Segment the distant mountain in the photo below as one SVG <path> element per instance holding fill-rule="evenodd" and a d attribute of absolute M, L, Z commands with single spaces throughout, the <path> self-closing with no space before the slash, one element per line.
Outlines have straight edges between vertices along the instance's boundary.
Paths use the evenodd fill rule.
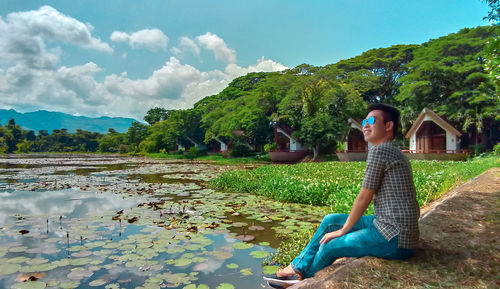
<path fill-rule="evenodd" d="M 109 128 L 112 128 L 118 132 L 125 132 L 130 127 L 131 123 L 137 120 L 131 118 L 113 117 L 105 117 L 93 118 L 82 116 L 75 116 L 68 114 L 57 112 L 51 112 L 43 110 L 25 113 L 20 113 L 12 109 L 8 110 L 0 109 L 0 124 L 5 125 L 8 123 L 9 119 L 14 118 L 16 123 L 20 125 L 23 129 L 36 131 L 35 133 L 41 130 L 46 130 L 50 133 L 55 129 L 66 129 L 70 132 L 74 132 L 79 129 L 106 134 Z"/>

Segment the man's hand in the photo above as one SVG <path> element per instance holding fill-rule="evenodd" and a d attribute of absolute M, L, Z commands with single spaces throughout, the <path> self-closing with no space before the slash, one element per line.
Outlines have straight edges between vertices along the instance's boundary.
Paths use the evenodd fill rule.
<path fill-rule="evenodd" d="M 346 234 L 343 230 L 344 229 L 340 229 L 340 230 L 335 231 L 325 234 L 321 240 L 320 239 L 319 245 L 324 244 L 328 242 L 333 239 L 340 237 Z"/>

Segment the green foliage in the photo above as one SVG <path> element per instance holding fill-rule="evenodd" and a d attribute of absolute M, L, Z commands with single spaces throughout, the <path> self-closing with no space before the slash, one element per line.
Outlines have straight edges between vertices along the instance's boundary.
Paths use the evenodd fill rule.
<path fill-rule="evenodd" d="M 244 157 L 249 155 L 251 151 L 248 145 L 248 144 L 243 141 L 235 141 L 232 145 L 230 150 L 229 152 L 229 156 L 232 157 Z"/>
<path fill-rule="evenodd" d="M 321 152 L 329 152 L 347 131 L 347 119 L 364 117 L 369 103 L 382 101 L 397 106 L 402 112 L 401 122 L 403 134 L 407 131 L 423 108 L 428 107 L 446 118 L 456 127 L 476 140 L 461 142 L 465 148 L 480 142 L 483 148 L 489 149 L 498 141 L 499 133 L 496 129 L 500 124 L 500 97 L 500 66 L 497 55 L 500 43 L 497 39 L 498 27 L 465 28 L 458 32 L 418 45 L 394 45 L 390 47 L 369 50 L 358 56 L 321 67 L 304 64 L 281 72 L 251 73 L 235 79 L 219 94 L 206 97 L 196 103 L 192 109 L 182 110 L 169 110 L 157 107 L 150 109 L 144 118 L 150 126 L 135 121 L 124 135 L 112 131 L 105 136 L 80 130 L 72 134 L 63 129 L 55 130 L 50 134 L 43 130 L 35 136 L 34 132 L 22 130 L 13 119 L 4 127 L 0 127 L 0 133 L 6 152 L 11 153 L 19 149 L 17 145 L 25 140 L 33 142 L 28 151 L 56 151 L 115 152 L 120 151 L 149 153 L 176 150 L 178 145 L 189 147 L 195 142 L 203 147 L 202 142 L 208 142 L 217 137 L 233 141 L 243 131 L 243 140 L 259 151 L 263 151 L 265 145 L 273 142 L 273 131 L 269 124 L 278 120 L 292 127 L 295 136 L 314 152 L 314 159 Z M 497 16 L 498 1 L 485 1 Z"/>
<path fill-rule="evenodd" d="M 481 1 L 487 3 L 490 9 L 487 16 L 486 15 L 483 19 L 491 22 L 495 25 L 496 25 L 500 24 L 500 2 L 497 0 L 483 0 Z"/>
<path fill-rule="evenodd" d="M 227 190 L 237 192 L 247 192 L 272 198 L 280 201 L 329 206 L 332 212 L 339 213 L 349 213 L 352 203 L 359 192 L 364 174 L 365 162 L 326 162 L 322 163 L 303 163 L 295 165 L 269 166 L 263 166 L 253 170 L 239 170 L 226 172 L 211 182 L 210 186 L 216 189 Z M 500 158 L 485 158 L 466 162 L 412 161 L 414 182 L 417 190 L 417 199 L 421 206 L 434 199 L 439 197 L 445 192 L 458 183 L 476 176 L 489 168 L 500 165 Z M 370 206 L 368 213 L 373 212 Z"/>
<path fill-rule="evenodd" d="M 316 228 L 311 230 L 305 230 L 294 233 L 292 237 L 289 234 L 283 235 L 278 234 L 278 238 L 282 240 L 279 247 L 276 251 L 272 253 L 270 257 L 263 261 L 263 265 L 271 265 L 278 264 L 284 266 L 286 266 L 292 262 L 295 257 L 299 256 L 301 252 L 307 245 L 313 236 Z"/>
<path fill-rule="evenodd" d="M 7 152 L 8 150 L 7 143 L 4 137 L 0 137 L 0 154 L 8 153 Z"/>
<path fill-rule="evenodd" d="M 313 149 L 314 156 L 313 159 L 317 158 L 321 144 L 332 145 L 344 135 L 348 129 L 347 120 L 351 115 L 355 107 L 363 107 L 362 100 L 359 96 L 351 93 L 342 85 L 337 82 L 329 82 L 323 79 L 317 80 L 312 79 L 305 83 L 299 93 L 290 94 L 278 105 L 279 109 L 279 118 L 290 124 L 294 131 L 293 136 L 299 139 L 306 145 Z"/>
<path fill-rule="evenodd" d="M 139 149 L 139 145 L 148 135 L 148 126 L 145 125 L 138 122 L 133 122 L 129 128 L 127 132 L 125 137 L 126 143 L 130 145 L 130 148 L 127 150 L 132 150 L 137 152 Z"/>
<path fill-rule="evenodd" d="M 475 29 L 467 28 L 455 33 L 425 43 L 413 50 L 413 60 L 407 65 L 410 69 L 407 75 L 400 77 L 401 87 L 396 99 L 402 110 L 402 118 L 403 132 L 407 130 L 420 111 L 425 107 L 429 107 L 439 114 L 444 115 L 450 120 L 458 124 L 461 129 L 465 131 L 473 129 L 480 134 L 488 119 L 495 119 L 496 115 L 500 108 L 500 100 L 495 94 L 495 88 L 484 69 L 483 49 L 488 39 L 493 34 L 489 27 L 479 27 Z"/>
<path fill-rule="evenodd" d="M 144 119 L 147 122 L 151 125 L 152 125 L 157 122 L 167 119 L 169 115 L 169 111 L 163 108 L 158 107 L 154 107 L 156 108 L 149 109 Z"/>
<path fill-rule="evenodd" d="M 192 159 L 196 158 L 199 154 L 199 149 L 193 146 L 194 147 L 189 148 L 188 153 L 186 156 L 190 159 Z"/>
<path fill-rule="evenodd" d="M 500 156 L 500 143 L 498 143 L 493 147 L 493 151 L 495 155 Z"/>
<path fill-rule="evenodd" d="M 31 147 L 31 142 L 30 142 L 25 139 L 24 141 L 17 144 L 16 146 L 19 153 L 28 153 L 29 151 L 30 145 Z"/>
<path fill-rule="evenodd" d="M 118 147 L 118 153 L 123 154 L 130 152 L 129 146 L 124 144 L 120 144 Z"/>
<path fill-rule="evenodd" d="M 359 191 L 364 173 L 365 163 L 361 162 L 344 163 L 338 162 L 328 162 L 324 163 L 303 163 L 295 165 L 273 166 L 264 166 L 250 171 L 240 170 L 226 172 L 210 183 L 213 188 L 239 192 L 247 192 L 267 196 L 278 200 L 330 206 L 331 212 L 340 213 L 348 213 Z M 440 197 L 454 186 L 476 176 L 490 168 L 500 166 L 500 159 L 496 157 L 488 157 L 465 162 L 412 161 L 413 177 L 417 192 L 417 199 L 420 207 Z M 316 230 L 305 230 L 291 235 L 280 236 L 283 240 L 276 252 L 267 259 L 263 264 L 279 264 L 285 267 L 300 253 L 310 240 Z M 367 213 L 372 214 L 373 210 L 371 205 Z"/>
<path fill-rule="evenodd" d="M 277 149 L 277 145 L 274 141 L 273 143 L 267 144 L 264 145 L 264 150 L 267 152 L 272 151 Z"/>
<path fill-rule="evenodd" d="M 118 152 L 119 146 L 123 143 L 124 135 L 124 134 L 117 133 L 117 132 L 111 129 L 110 129 L 108 134 L 101 138 L 100 142 L 99 143 L 99 151 L 102 152 L 110 152 L 114 153 Z"/>
<path fill-rule="evenodd" d="M 154 123 L 143 136 L 147 136 L 140 143 L 139 148 L 141 151 L 149 153 L 158 152 L 162 149 L 164 149 L 168 151 L 176 149 L 178 143 L 185 146 L 192 145 L 187 138 L 191 138 L 198 142 L 202 141 L 204 132 L 200 124 L 201 116 L 199 110 L 190 109 L 186 110 L 181 110 L 169 111 L 168 119 Z"/>

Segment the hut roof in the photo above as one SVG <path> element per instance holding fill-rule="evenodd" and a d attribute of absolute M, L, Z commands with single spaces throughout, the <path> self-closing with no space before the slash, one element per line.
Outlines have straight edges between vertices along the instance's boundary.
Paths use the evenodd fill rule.
<path fill-rule="evenodd" d="M 425 116 L 429 116 L 435 123 L 445 130 L 451 132 L 459 137 L 463 134 L 455 128 L 441 117 L 434 112 L 430 109 L 426 107 L 425 107 L 419 115 L 407 133 L 405 137 L 410 138 L 417 130 L 423 122 L 425 120 Z"/>

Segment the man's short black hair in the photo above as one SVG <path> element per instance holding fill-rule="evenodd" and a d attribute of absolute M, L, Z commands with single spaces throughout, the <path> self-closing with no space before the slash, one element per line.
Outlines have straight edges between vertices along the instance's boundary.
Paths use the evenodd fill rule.
<path fill-rule="evenodd" d="M 397 133 L 398 130 L 400 113 L 399 110 L 394 107 L 393 106 L 381 103 L 371 103 L 368 109 L 369 113 L 370 112 L 374 110 L 380 110 L 382 111 L 382 115 L 384 119 L 384 123 L 391 121 L 394 123 L 393 128 L 393 136 L 395 137 Z"/>

